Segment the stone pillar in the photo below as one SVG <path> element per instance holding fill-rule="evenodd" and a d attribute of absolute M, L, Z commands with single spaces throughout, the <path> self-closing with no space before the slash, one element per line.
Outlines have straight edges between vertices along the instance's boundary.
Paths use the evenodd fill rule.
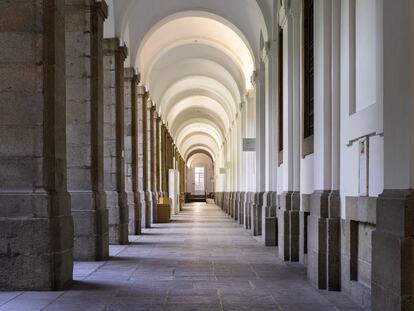
<path fill-rule="evenodd" d="M 301 193 L 301 210 L 299 216 L 300 237 L 299 248 L 299 262 L 307 267 L 308 248 L 309 250 L 308 243 L 308 218 L 310 214 L 310 199 L 311 195 Z"/>
<path fill-rule="evenodd" d="M 160 140 L 161 127 L 162 119 L 157 115 L 155 122 L 156 136 L 156 157 L 155 155 L 156 162 L 155 169 L 157 178 L 156 181 L 156 191 L 160 197 L 161 195 L 161 162 L 160 157 L 161 139 Z"/>
<path fill-rule="evenodd" d="M 144 86 L 141 86 L 140 89 L 139 97 L 142 101 L 142 137 L 143 147 L 142 149 L 143 155 L 142 159 L 143 163 L 143 167 L 142 171 L 143 177 L 143 183 L 144 199 L 145 205 L 142 209 L 142 216 L 141 218 L 142 228 L 151 228 L 151 216 L 150 212 L 152 203 L 152 197 L 150 193 L 151 186 L 150 181 L 150 149 L 151 146 L 149 141 L 150 137 L 149 126 L 149 108 L 151 104 L 148 100 L 148 92 L 145 92 Z"/>
<path fill-rule="evenodd" d="M 128 244 L 128 213 L 127 196 L 125 191 L 124 138 L 124 61 L 127 55 L 127 51 L 126 47 L 120 47 L 118 37 L 104 40 L 104 128 L 104 180 L 107 205 L 109 216 L 109 242 L 113 244 Z"/>
<path fill-rule="evenodd" d="M 0 5 L 1 35 L 3 44 L 0 53 L 0 233 L 0 290 L 60 290 L 70 285 L 72 281 L 73 255 L 73 220 L 71 214 L 70 198 L 67 191 L 67 181 L 65 71 L 64 1 L 58 0 L 30 1 L 3 1 Z"/>
<path fill-rule="evenodd" d="M 267 246 L 277 246 L 277 219 L 276 215 L 277 211 L 277 201 L 276 203 L 277 193 L 272 191 L 263 193 L 262 221 L 262 235 L 263 243 Z"/>
<path fill-rule="evenodd" d="M 151 188 L 152 202 L 151 211 L 152 223 L 155 223 L 157 218 L 157 204 L 159 196 L 156 188 L 157 182 L 157 160 L 158 154 L 157 145 L 157 131 L 156 127 L 157 123 L 157 115 L 156 108 L 152 104 L 150 112 L 150 124 L 151 130 L 150 128 L 151 148 L 151 159 L 150 170 L 151 174 L 150 178 L 151 184 Z"/>
<path fill-rule="evenodd" d="M 252 222 L 252 231 L 254 236 L 257 236 L 262 234 L 262 216 L 263 196 L 264 192 L 257 192 L 253 194 L 253 199 L 251 204 Z"/>
<path fill-rule="evenodd" d="M 315 34 L 315 58 L 314 62 L 315 72 L 315 100 L 314 167 L 314 192 L 310 198 L 310 214 L 308 218 L 308 253 L 307 260 L 309 281 L 319 289 L 340 290 L 340 221 L 339 186 L 339 175 L 335 173 L 339 171 L 338 151 L 339 146 L 336 142 L 339 129 L 338 118 L 339 108 L 337 84 L 339 79 L 337 62 L 340 62 L 336 55 L 338 48 L 333 42 L 333 21 L 333 11 L 339 9 L 339 1 L 317 1 L 314 6 Z"/>
<path fill-rule="evenodd" d="M 144 99 L 145 111 L 145 124 L 144 129 L 145 135 L 145 159 L 144 163 L 145 169 L 144 184 L 146 205 L 145 212 L 145 228 L 150 228 L 152 220 L 152 210 L 153 200 L 151 184 L 151 178 L 152 172 L 151 168 L 152 158 L 152 142 L 151 140 L 152 136 L 151 131 L 152 133 L 151 121 L 152 117 L 151 112 L 152 103 L 149 99 L 149 95 L 147 92 Z"/>
<path fill-rule="evenodd" d="M 130 235 L 136 235 L 140 234 L 141 223 L 140 202 L 138 188 L 138 117 L 139 113 L 137 103 L 137 86 L 139 82 L 139 79 L 135 72 L 134 68 L 125 68 L 124 73 L 124 102 L 125 138 L 125 188 L 127 195 L 127 202 L 129 213 L 129 220 L 128 231 Z"/>
<path fill-rule="evenodd" d="M 159 185 L 160 187 L 159 190 L 161 194 L 164 189 L 164 178 L 165 162 L 164 155 L 165 139 L 164 134 L 165 126 L 161 120 L 160 119 L 158 131 L 159 137 L 159 160 L 160 158 L 159 165 Z"/>
<path fill-rule="evenodd" d="M 74 258 L 80 260 L 103 260 L 107 258 L 109 253 L 108 240 L 108 216 L 103 188 L 103 107 L 102 103 L 103 93 L 103 63 L 102 56 L 103 22 L 107 15 L 107 7 L 105 2 L 87 1 L 87 6 L 84 1 L 66 1 L 65 13 L 66 27 L 66 71 L 67 153 L 68 160 L 67 165 L 68 189 L 72 204 L 72 214 L 74 221 Z"/>
<path fill-rule="evenodd" d="M 152 158 L 153 150 L 153 139 L 154 139 L 152 123 L 152 103 L 149 99 L 148 93 L 147 92 L 144 101 L 146 107 L 145 124 L 145 159 L 144 163 L 145 167 L 144 183 L 144 187 L 146 195 L 145 227 L 150 229 L 152 221 L 152 208 L 154 200 L 152 193 L 152 166 L 153 156 Z"/>
<path fill-rule="evenodd" d="M 167 154 L 168 146 L 167 129 L 165 124 L 162 124 L 161 131 L 161 181 L 162 179 L 161 186 L 161 192 L 164 194 L 167 190 L 167 182 L 168 176 L 167 178 L 168 163 L 168 159 Z"/>
<path fill-rule="evenodd" d="M 281 186 L 282 191 L 279 194 L 279 200 L 277 213 L 278 231 L 278 248 L 280 258 L 286 261 L 298 261 L 299 257 L 299 241 L 300 179 L 300 173 L 299 169 L 300 165 L 300 129 L 298 125 L 300 122 L 300 86 L 299 82 L 300 54 L 300 49 L 297 45 L 299 32 L 300 17 L 300 1 L 296 1 L 282 4 L 286 15 L 286 19 L 283 25 L 284 51 L 283 83 L 284 87 L 283 96 L 283 102 L 279 103 L 283 105 L 283 135 L 281 145 L 283 149 L 279 151 L 279 166 L 278 171 L 282 171 L 283 175 L 283 182 Z"/>
<path fill-rule="evenodd" d="M 396 2 L 384 1 L 378 1 L 379 14 L 378 37 L 381 44 L 377 45 L 380 65 L 378 69 L 379 96 L 383 101 L 384 162 L 384 192 L 378 197 L 376 219 L 377 226 L 372 235 L 372 310 L 376 311 L 413 310 L 414 306 L 414 162 L 414 131 L 413 56 L 414 36 L 412 24 L 413 18 L 413 2 L 409 0 L 403 0 Z"/>
<path fill-rule="evenodd" d="M 145 195 L 146 187 L 146 129 L 146 113 L 145 92 L 145 87 L 141 85 L 137 87 L 137 97 L 136 101 L 137 119 L 137 127 L 136 131 L 137 139 L 137 156 L 136 160 L 137 178 L 137 200 L 138 208 L 140 212 L 140 230 L 146 227 L 146 199 Z"/>

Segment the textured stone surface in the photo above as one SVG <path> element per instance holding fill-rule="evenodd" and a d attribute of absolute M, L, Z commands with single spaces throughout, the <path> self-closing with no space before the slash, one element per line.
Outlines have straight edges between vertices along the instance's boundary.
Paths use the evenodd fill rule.
<path fill-rule="evenodd" d="M 337 310 L 360 310 L 357 305 L 339 293 L 329 293 L 316 290 L 307 282 L 304 268 L 295 264 L 286 264 L 278 258 L 274 248 L 266 248 L 216 206 L 202 204 L 186 205 L 181 214 L 175 217 L 172 224 L 155 224 L 152 229 L 144 230 L 144 235 L 131 237 L 131 244 L 127 246 L 111 246 L 111 259 L 103 263 L 84 262 L 75 264 L 74 274 L 76 281 L 71 290 L 59 292 L 29 293 L 15 292 L 0 294 L 0 310 L 169 310 L 179 311 L 190 310 L 316 310 L 320 311 Z"/>
<path fill-rule="evenodd" d="M 141 203 L 139 195 L 139 162 L 138 143 L 139 129 L 138 125 L 139 117 L 139 111 L 137 93 L 139 78 L 135 73 L 134 68 L 125 68 L 124 73 L 124 123 L 125 145 L 125 190 L 127 193 L 127 200 L 129 215 L 128 232 L 132 235 L 139 235 L 141 231 L 141 215 L 140 211 Z"/>
<path fill-rule="evenodd" d="M 67 180 L 66 165 L 67 161 L 66 146 L 65 48 L 64 27 L 64 1 L 33 1 L 1 1 L 0 6 L 0 33 L 2 41 L 1 54 L 7 57 L 0 57 L 0 173 L 0 290 L 20 289 L 37 290 L 62 289 L 72 282 L 73 220 L 70 214 L 70 201 L 67 191 Z M 18 47 L 18 41 L 23 39 L 27 41 L 22 45 Z"/>
<path fill-rule="evenodd" d="M 128 196 L 125 190 L 125 156 L 124 97 L 124 61 L 127 55 L 127 51 L 126 47 L 121 47 L 117 38 L 104 39 L 103 45 L 104 53 L 104 156 L 104 184 L 109 220 L 109 242 L 113 244 L 124 244 L 128 243 L 128 225 L 129 219 Z"/>
<path fill-rule="evenodd" d="M 266 246 L 277 246 L 277 219 L 276 215 L 277 205 L 277 192 L 263 192 L 262 211 L 262 240 Z M 266 227 L 270 225 L 270 228 Z"/>
<path fill-rule="evenodd" d="M 301 210 L 299 214 L 299 262 L 304 265 L 307 266 L 308 246 L 308 217 L 310 214 L 309 210 L 310 210 L 310 194 L 301 194 Z"/>
<path fill-rule="evenodd" d="M 341 290 L 353 300 L 367 309 L 371 309 L 371 290 L 372 258 L 372 232 L 375 228 L 376 220 L 376 212 L 377 198 L 373 197 L 346 197 L 346 204 L 345 208 L 346 216 L 345 220 L 341 220 Z"/>
<path fill-rule="evenodd" d="M 310 202 L 310 214 L 308 217 L 308 234 L 307 232 L 308 250 L 307 263 L 309 280 L 314 286 L 320 289 L 336 290 L 340 290 L 340 234 L 339 205 L 339 194 L 335 191 L 316 191 L 311 195 Z"/>
<path fill-rule="evenodd" d="M 66 77 L 67 97 L 66 102 L 67 122 L 68 188 L 72 204 L 72 213 L 74 220 L 74 258 L 80 260 L 102 260 L 108 257 L 108 223 L 105 196 L 103 190 L 103 108 L 102 104 L 103 88 L 103 61 L 102 57 L 103 23 L 107 15 L 107 10 L 105 2 L 97 3 L 90 1 L 85 5 L 80 6 L 78 1 L 66 1 L 65 13 L 66 55 Z"/>
<path fill-rule="evenodd" d="M 413 265 L 414 259 L 414 199 L 413 190 L 386 190 L 378 197 L 376 217 L 377 224 L 376 229 L 372 234 L 372 310 L 412 310 L 414 306 L 414 269 Z"/>

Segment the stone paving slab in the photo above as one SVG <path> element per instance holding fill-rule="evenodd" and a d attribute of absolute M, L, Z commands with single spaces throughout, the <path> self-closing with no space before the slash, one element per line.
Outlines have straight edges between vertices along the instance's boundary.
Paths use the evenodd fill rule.
<path fill-rule="evenodd" d="M 150 229 L 145 229 L 142 236 L 129 236 L 130 244 L 126 246 L 110 245 L 110 260 L 103 262 L 76 262 L 74 269 L 74 285 L 70 290 L 61 292 L 0 292 L 0 311 L 6 310 L 89 311 L 187 311 L 233 311 L 280 310 L 299 311 L 362 310 L 345 296 L 337 292 L 318 291 L 309 284 L 306 278 L 306 269 L 301 265 L 284 263 L 278 257 L 277 247 L 265 247 L 215 205 L 208 205 L 201 203 L 194 203 L 185 207 L 183 212 L 174 217 L 174 222 L 167 224 L 156 224 Z"/>

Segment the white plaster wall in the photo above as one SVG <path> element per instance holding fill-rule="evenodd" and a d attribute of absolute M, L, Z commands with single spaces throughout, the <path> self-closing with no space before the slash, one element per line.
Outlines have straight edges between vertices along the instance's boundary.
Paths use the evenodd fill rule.
<path fill-rule="evenodd" d="M 113 0 L 106 0 L 106 2 L 108 6 L 108 17 L 104 22 L 104 38 L 111 38 L 115 37 L 115 22 L 114 5 Z"/>
<path fill-rule="evenodd" d="M 305 194 L 310 194 L 314 191 L 313 182 L 314 171 L 313 160 L 314 156 L 315 155 L 311 154 L 300 160 L 302 161 L 301 162 L 301 171 L 300 188 L 302 193 Z"/>
<path fill-rule="evenodd" d="M 382 105 L 377 96 L 380 92 L 377 85 L 377 62 L 376 49 L 378 36 L 376 23 L 377 19 L 374 0 L 357 0 L 354 8 L 351 1 L 343 1 L 341 9 L 341 118 L 340 173 L 341 215 L 345 218 L 345 196 L 359 196 L 359 153 L 358 140 L 363 137 L 369 137 L 369 174 L 368 178 L 369 188 L 369 196 L 377 196 L 383 191 L 384 169 L 384 149 L 382 133 Z"/>
<path fill-rule="evenodd" d="M 355 17 L 355 23 L 356 31 L 355 30 L 356 53 L 356 112 L 360 111 L 369 106 L 376 103 L 376 81 L 377 77 L 376 66 L 376 0 L 356 0 Z"/>

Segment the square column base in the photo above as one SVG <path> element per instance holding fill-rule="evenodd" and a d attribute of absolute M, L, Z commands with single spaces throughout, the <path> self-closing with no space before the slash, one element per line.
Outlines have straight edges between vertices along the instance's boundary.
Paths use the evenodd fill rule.
<path fill-rule="evenodd" d="M 49 203 L 53 201 L 56 206 L 60 206 L 62 212 L 69 207 L 69 197 L 65 194 L 48 195 L 47 193 L 36 194 L 32 193 L 23 193 L 13 194 L 0 194 L 0 205 L 7 214 L 0 214 L 0 290 L 15 291 L 33 290 L 46 291 L 67 289 L 72 283 L 73 273 L 73 218 L 69 215 L 60 215 L 50 218 L 47 214 L 50 208 Z M 37 210 L 38 217 L 32 217 L 34 210 Z M 29 205 L 34 209 L 30 214 Z M 25 209 L 28 213 L 22 214 Z M 11 205 L 15 207 L 8 210 Z"/>
<path fill-rule="evenodd" d="M 74 224 L 74 259 L 82 261 L 95 260 L 99 261 L 108 259 L 109 254 L 108 213 L 107 208 L 94 209 L 98 206 L 105 206 L 105 195 L 89 191 L 81 192 L 71 191 L 70 193 L 72 208 L 72 213 Z"/>
<path fill-rule="evenodd" d="M 414 190 L 386 190 L 378 197 L 376 222 L 377 222 L 376 230 L 372 234 L 372 310 L 377 311 L 414 310 Z"/>

